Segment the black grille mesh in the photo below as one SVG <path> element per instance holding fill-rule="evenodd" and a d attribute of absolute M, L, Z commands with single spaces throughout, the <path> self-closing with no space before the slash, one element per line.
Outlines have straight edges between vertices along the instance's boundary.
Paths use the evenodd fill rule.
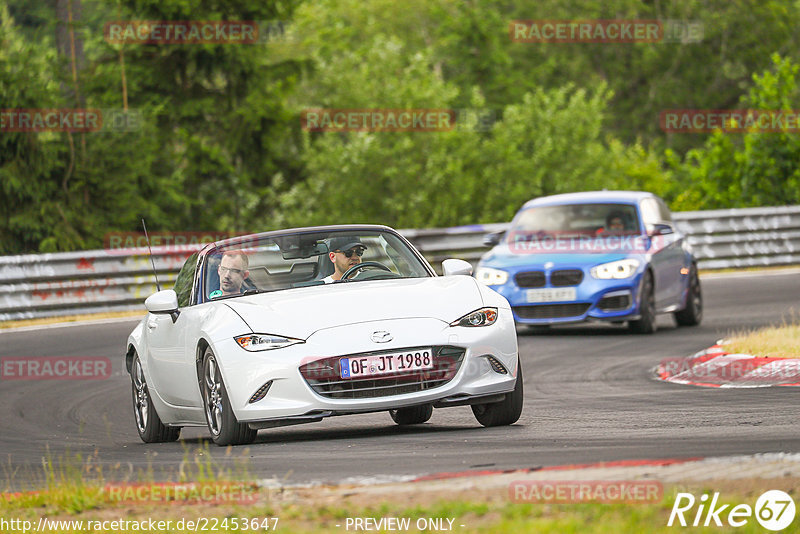
<path fill-rule="evenodd" d="M 516 283 L 519 287 L 529 288 L 542 287 L 545 285 L 545 273 L 542 271 L 528 271 L 526 272 L 520 272 L 516 274 L 514 278 Z"/>
<path fill-rule="evenodd" d="M 579 269 L 567 269 L 563 270 L 556 270 L 551 273 L 550 278 L 551 285 L 558 287 L 565 286 L 571 286 L 580 284 L 583 279 L 583 271 Z"/>
<path fill-rule="evenodd" d="M 301 375 L 316 393 L 326 398 L 339 399 L 374 398 L 416 392 L 441 386 L 452 380 L 460 367 L 465 353 L 465 349 L 451 346 L 433 346 L 433 368 L 408 372 L 399 372 L 375 377 L 342 379 L 339 373 L 339 360 L 342 356 L 330 357 L 311 362 L 300 367 Z M 349 355 L 345 357 L 367 356 L 419 350 L 418 347 L 388 350 Z"/>
<path fill-rule="evenodd" d="M 513 310 L 520 318 L 527 319 L 545 319 L 560 318 L 575 317 L 583 315 L 588 309 L 590 305 L 589 303 L 570 303 L 566 304 L 550 304 L 523 306 L 514 307 Z"/>

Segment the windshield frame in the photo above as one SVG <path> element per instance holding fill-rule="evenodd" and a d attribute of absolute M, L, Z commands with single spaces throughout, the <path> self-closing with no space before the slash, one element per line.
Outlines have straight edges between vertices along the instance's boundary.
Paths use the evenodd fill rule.
<path fill-rule="evenodd" d="M 409 240 L 392 228 L 380 225 L 337 225 L 333 226 L 325 226 L 290 229 L 241 236 L 209 244 L 202 250 L 198 265 L 194 287 L 197 291 L 196 300 L 198 304 L 210 302 L 222 301 L 232 298 L 247 296 L 244 292 L 238 294 L 211 298 L 206 297 L 208 279 L 209 259 L 217 253 L 225 249 L 235 249 L 238 244 L 244 248 L 250 244 L 269 239 L 293 235 L 304 235 L 322 233 L 332 234 L 341 233 L 361 233 L 388 234 L 394 237 L 407 248 L 409 259 L 414 259 L 426 274 L 422 278 L 438 276 L 430 264 Z M 262 290 L 258 293 L 276 291 L 283 291 L 291 289 L 300 289 L 304 287 L 287 287 L 279 289 Z M 397 280 L 407 279 L 404 277 Z"/>

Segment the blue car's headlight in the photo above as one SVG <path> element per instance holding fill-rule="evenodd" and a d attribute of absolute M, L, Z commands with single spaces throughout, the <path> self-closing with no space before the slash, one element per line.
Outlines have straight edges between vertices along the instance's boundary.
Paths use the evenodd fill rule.
<path fill-rule="evenodd" d="M 596 266 L 591 269 L 591 274 L 594 278 L 601 279 L 624 279 L 629 278 L 634 275 L 640 263 L 639 260 L 631 258 L 607 263 Z"/>
<path fill-rule="evenodd" d="M 278 349 L 299 343 L 304 343 L 304 340 L 268 334 L 259 334 L 255 333 L 234 337 L 238 345 L 245 350 L 252 352 Z"/>
<path fill-rule="evenodd" d="M 486 326 L 494 324 L 496 322 L 498 315 L 497 308 L 489 307 L 485 307 L 474 311 L 450 323 L 450 326 L 460 326 L 469 327 Z"/>
<path fill-rule="evenodd" d="M 501 285 L 506 283 L 508 279 L 508 273 L 502 270 L 486 267 L 478 267 L 475 274 L 475 278 L 480 282 L 488 286 L 495 285 Z"/>

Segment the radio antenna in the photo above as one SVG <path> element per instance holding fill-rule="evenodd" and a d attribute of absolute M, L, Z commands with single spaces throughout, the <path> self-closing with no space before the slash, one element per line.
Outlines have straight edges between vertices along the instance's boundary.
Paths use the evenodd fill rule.
<path fill-rule="evenodd" d="M 153 270 L 154 276 L 156 283 L 157 289 L 160 293 L 161 289 L 154 263 L 152 252 L 144 218 L 142 218 L 142 223 L 147 243 L 151 264 Z"/>

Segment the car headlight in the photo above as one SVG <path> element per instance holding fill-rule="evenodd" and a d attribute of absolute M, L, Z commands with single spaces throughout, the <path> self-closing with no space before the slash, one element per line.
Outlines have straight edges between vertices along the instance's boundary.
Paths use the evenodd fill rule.
<path fill-rule="evenodd" d="M 625 259 L 607 263 L 596 266 L 591 269 L 591 274 L 594 278 L 601 279 L 623 279 L 630 278 L 636 271 L 640 263 L 637 259 Z"/>
<path fill-rule="evenodd" d="M 475 278 L 480 282 L 488 286 L 495 285 L 501 285 L 506 283 L 508 279 L 508 273 L 502 270 L 485 267 L 479 267 L 476 271 Z"/>
<path fill-rule="evenodd" d="M 233 337 L 238 345 L 242 348 L 248 351 L 253 352 L 271 350 L 283 348 L 292 345 L 300 343 L 304 343 L 304 340 L 269 334 L 261 334 L 256 333 Z"/>
<path fill-rule="evenodd" d="M 498 315 L 497 308 L 488 307 L 476 310 L 466 315 L 451 323 L 450 326 L 463 326 L 467 327 L 486 326 L 493 324 L 496 322 Z"/>

